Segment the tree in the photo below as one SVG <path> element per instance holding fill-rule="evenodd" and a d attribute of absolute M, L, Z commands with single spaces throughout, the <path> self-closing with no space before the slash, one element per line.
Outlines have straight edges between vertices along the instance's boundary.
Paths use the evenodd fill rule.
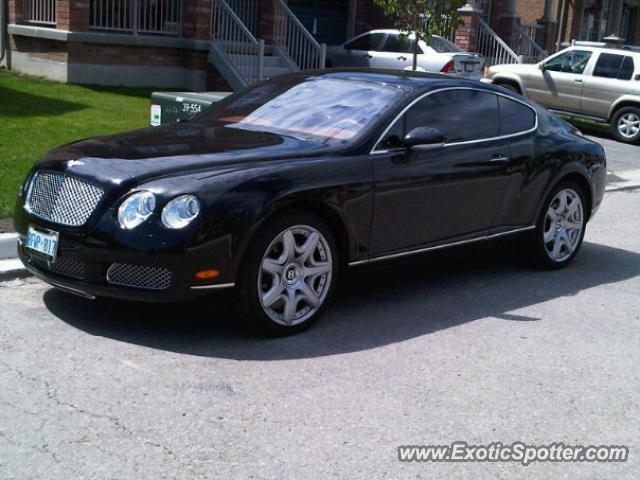
<path fill-rule="evenodd" d="M 395 27 L 405 35 L 414 34 L 415 38 L 413 45 L 413 70 L 417 70 L 418 41 L 423 40 L 429 43 L 433 34 L 447 36 L 459 26 L 463 24 L 462 18 L 458 11 L 466 2 L 465 0 L 374 0 L 375 4 L 381 8 L 387 16 L 391 18 Z"/>

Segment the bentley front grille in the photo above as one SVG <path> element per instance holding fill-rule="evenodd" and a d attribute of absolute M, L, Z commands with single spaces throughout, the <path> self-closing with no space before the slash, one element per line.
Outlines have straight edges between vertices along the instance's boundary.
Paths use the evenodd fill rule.
<path fill-rule="evenodd" d="M 81 226 L 85 224 L 104 195 L 104 190 L 100 187 L 87 181 L 58 172 L 46 171 L 39 171 L 34 175 L 29 188 L 26 206 L 28 212 L 45 220 L 67 226 Z"/>

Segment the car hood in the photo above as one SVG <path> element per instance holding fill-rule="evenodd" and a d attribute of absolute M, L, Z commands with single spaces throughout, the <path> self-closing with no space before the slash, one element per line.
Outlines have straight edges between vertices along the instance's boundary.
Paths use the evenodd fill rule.
<path fill-rule="evenodd" d="M 133 180 L 137 183 L 157 177 L 203 170 L 211 171 L 235 169 L 252 163 L 278 159 L 318 155 L 333 149 L 327 145 L 277 134 L 217 126 L 207 126 L 186 122 L 91 138 L 62 146 L 47 153 L 37 164 L 37 168 L 61 171 L 101 183 L 121 184 Z"/>

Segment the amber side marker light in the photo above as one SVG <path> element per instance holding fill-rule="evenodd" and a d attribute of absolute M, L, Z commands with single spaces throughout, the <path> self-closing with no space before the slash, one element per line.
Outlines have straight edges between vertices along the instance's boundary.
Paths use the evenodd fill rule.
<path fill-rule="evenodd" d="M 195 273 L 195 278 L 200 279 L 210 279 L 218 277 L 220 273 L 218 270 L 205 270 Z"/>

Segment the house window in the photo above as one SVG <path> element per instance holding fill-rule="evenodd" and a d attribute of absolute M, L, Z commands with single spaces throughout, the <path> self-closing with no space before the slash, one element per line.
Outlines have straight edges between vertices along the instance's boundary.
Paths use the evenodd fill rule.
<path fill-rule="evenodd" d="M 169 35 L 181 35 L 183 0 L 90 0 L 90 28 L 96 30 L 102 30 L 118 32 Z"/>
<path fill-rule="evenodd" d="M 41 25 L 55 28 L 56 24 L 56 0 L 23 0 L 23 21 L 26 23 Z"/>

